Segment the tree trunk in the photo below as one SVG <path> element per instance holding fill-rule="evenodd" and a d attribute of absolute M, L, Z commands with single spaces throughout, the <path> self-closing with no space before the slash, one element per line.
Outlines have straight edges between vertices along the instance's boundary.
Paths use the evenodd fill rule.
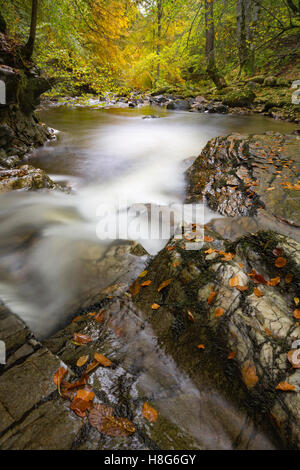
<path fill-rule="evenodd" d="M 160 59 L 161 45 L 161 41 L 162 21 L 163 12 L 162 5 L 162 0 L 157 0 L 157 51 L 156 49 L 158 59 L 157 68 L 157 81 L 159 80 L 160 76 L 160 65 L 159 61 Z"/>
<path fill-rule="evenodd" d="M 37 18 L 38 4 L 38 0 L 32 0 L 31 22 L 30 28 L 30 32 L 28 40 L 26 45 L 24 46 L 23 51 L 24 57 L 29 60 L 32 56 L 33 53 L 36 34 Z"/>
<path fill-rule="evenodd" d="M 300 13 L 300 1 L 298 0 L 298 5 L 293 2 L 295 1 L 291 0 L 287 0 L 287 3 L 292 12 L 296 15 L 299 15 Z"/>
<path fill-rule="evenodd" d="M 216 65 L 215 58 L 214 44 L 215 40 L 214 22 L 213 9 L 213 0 L 205 0 L 205 18 L 206 40 L 206 49 L 207 73 L 214 83 L 218 89 L 223 88 L 226 84 L 224 78 L 219 75 Z"/>
<path fill-rule="evenodd" d="M 253 74 L 255 71 L 255 64 L 254 41 L 256 34 L 260 11 L 260 6 L 258 2 L 254 0 L 237 0 L 236 5 L 236 17 L 237 39 L 237 45 L 240 69 L 240 74 L 243 70 L 247 73 Z"/>
<path fill-rule="evenodd" d="M 0 11 L 0 31 L 1 33 L 5 33 L 6 31 L 6 23 Z"/>

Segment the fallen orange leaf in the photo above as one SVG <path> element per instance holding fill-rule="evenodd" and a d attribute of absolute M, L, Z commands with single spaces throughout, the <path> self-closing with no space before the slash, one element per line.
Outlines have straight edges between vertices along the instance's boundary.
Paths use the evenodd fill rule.
<path fill-rule="evenodd" d="M 160 307 L 160 305 L 155 303 L 153 304 L 152 305 L 152 309 L 155 310 L 159 309 Z"/>
<path fill-rule="evenodd" d="M 79 367 L 83 367 L 81 366 L 85 365 L 88 360 L 89 356 L 87 355 L 79 357 L 79 360 L 78 358 L 76 365 Z"/>
<path fill-rule="evenodd" d="M 87 335 L 76 333 L 74 333 L 73 338 L 74 342 L 79 345 L 84 344 L 86 344 L 92 341 L 92 339 Z"/>
<path fill-rule="evenodd" d="M 286 382 L 280 382 L 275 388 L 276 390 L 287 391 L 293 391 L 295 390 L 295 386 L 290 384 Z"/>
<path fill-rule="evenodd" d="M 95 395 L 95 393 L 94 392 L 90 390 L 81 389 L 77 391 L 76 396 L 75 398 L 80 399 L 87 401 L 91 401 L 94 399 Z"/>
<path fill-rule="evenodd" d="M 228 353 L 230 354 L 226 357 L 230 360 L 236 357 L 236 353 L 234 351 L 230 353 Z"/>
<path fill-rule="evenodd" d="M 240 291 L 244 291 L 248 290 L 248 286 L 235 286 L 236 289 Z"/>
<path fill-rule="evenodd" d="M 280 283 L 280 279 L 281 279 L 278 275 L 278 277 L 270 279 L 268 282 L 268 285 L 271 286 L 275 286 L 279 284 Z"/>
<path fill-rule="evenodd" d="M 143 287 L 151 285 L 152 281 L 150 280 L 148 280 L 144 282 L 140 285 Z"/>
<path fill-rule="evenodd" d="M 170 280 L 167 280 L 161 283 L 161 284 L 158 289 L 158 293 L 159 292 L 169 285 L 172 281 L 172 279 L 168 279 Z"/>
<path fill-rule="evenodd" d="M 63 379 L 67 372 L 67 369 L 63 368 L 65 367 L 60 367 L 56 372 L 54 375 L 53 380 L 54 384 L 57 385 L 59 393 L 60 393 L 60 387 L 62 379 Z"/>
<path fill-rule="evenodd" d="M 134 296 L 135 296 L 140 292 L 141 288 L 141 287 L 138 281 L 136 280 L 130 287 L 129 289 L 131 294 Z"/>
<path fill-rule="evenodd" d="M 281 257 L 278 257 L 275 261 L 275 265 L 277 268 L 281 268 L 285 266 L 287 262 L 285 258 Z"/>
<path fill-rule="evenodd" d="M 195 320 L 194 316 L 192 312 L 188 311 L 187 313 L 188 317 L 189 320 L 193 322 L 195 322 Z"/>
<path fill-rule="evenodd" d="M 146 402 L 145 402 L 143 406 L 143 410 L 142 411 L 143 415 L 148 421 L 152 422 L 156 422 L 158 418 L 158 412 L 153 408 Z"/>
<path fill-rule="evenodd" d="M 300 309 L 295 309 L 293 312 L 293 314 L 296 319 L 300 319 Z"/>
<path fill-rule="evenodd" d="M 102 354 L 95 352 L 94 357 L 95 360 L 103 366 L 106 367 L 108 367 L 112 365 L 112 361 L 111 361 Z"/>
<path fill-rule="evenodd" d="M 141 278 L 145 277 L 147 275 L 148 271 L 146 270 L 144 271 L 137 277 Z"/>
<path fill-rule="evenodd" d="M 217 292 L 212 292 L 209 296 L 207 300 L 209 305 L 210 304 L 214 301 L 213 300 L 217 294 Z"/>
<path fill-rule="evenodd" d="M 197 345 L 197 348 L 201 350 L 204 350 L 205 348 L 206 347 L 202 344 L 198 344 L 200 345 Z"/>
<path fill-rule="evenodd" d="M 256 288 L 254 288 L 254 294 L 258 297 L 262 297 L 263 295 L 262 291 L 260 289 Z"/>
<path fill-rule="evenodd" d="M 250 361 L 246 361 L 243 366 L 242 369 L 242 374 L 243 380 L 246 385 L 248 389 L 254 388 L 258 381 L 259 380 L 257 375 L 256 374 L 256 369 L 255 365 L 250 363 Z"/>
<path fill-rule="evenodd" d="M 235 287 L 239 285 L 239 279 L 238 275 L 236 275 L 230 279 L 229 282 L 229 286 L 231 287 Z"/>
<path fill-rule="evenodd" d="M 225 312 L 225 311 L 222 307 L 218 307 L 215 312 L 215 316 L 217 317 L 221 317 Z"/>
<path fill-rule="evenodd" d="M 214 241 L 214 238 L 210 236 L 204 236 L 204 242 L 209 242 L 207 243 L 212 242 Z"/>

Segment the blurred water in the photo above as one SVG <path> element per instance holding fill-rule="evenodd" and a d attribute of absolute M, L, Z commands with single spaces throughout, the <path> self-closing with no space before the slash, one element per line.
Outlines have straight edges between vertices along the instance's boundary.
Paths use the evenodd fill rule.
<path fill-rule="evenodd" d="M 192 163 L 190 157 L 196 157 L 210 138 L 231 132 L 252 133 L 270 130 L 288 132 L 296 127 L 291 124 L 255 116 L 206 115 L 193 113 L 178 113 L 147 107 L 136 109 L 114 108 L 107 110 L 59 107 L 43 111 L 40 118 L 59 131 L 57 142 L 48 144 L 36 151 L 29 159 L 29 163 L 47 171 L 54 180 L 67 183 L 76 191 L 71 195 L 60 192 L 15 192 L 0 196 L 0 297 L 25 320 L 39 337 L 45 337 L 66 322 L 72 309 L 96 300 L 98 292 L 116 282 L 130 282 L 142 269 L 146 262 L 146 256 L 133 258 L 126 247 L 116 251 L 116 256 L 109 251 L 113 249 L 114 241 L 100 241 L 95 232 L 98 224 L 97 211 L 100 204 L 120 204 L 123 210 L 137 203 L 147 204 L 145 211 L 152 205 L 166 206 L 166 212 L 169 204 L 181 204 L 184 199 L 184 170 Z M 163 247 L 166 240 L 143 240 L 144 245 L 149 253 L 153 254 Z M 202 205 L 203 224 L 218 216 Z M 143 115 L 158 115 L 160 119 L 142 119 Z"/>

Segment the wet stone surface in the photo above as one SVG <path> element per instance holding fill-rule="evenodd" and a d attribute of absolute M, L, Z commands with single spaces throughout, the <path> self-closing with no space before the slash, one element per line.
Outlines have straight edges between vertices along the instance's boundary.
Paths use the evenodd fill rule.
<path fill-rule="evenodd" d="M 299 196 L 299 181 L 300 163 L 299 140 L 297 136 L 286 136 L 276 133 L 267 133 L 262 135 L 243 136 L 239 134 L 233 134 L 226 137 L 219 137 L 210 141 L 206 146 L 201 154 L 187 171 L 187 202 L 196 202 L 205 199 L 210 208 L 228 216 L 253 216 L 259 214 L 270 216 L 280 222 L 284 222 L 294 226 L 300 227 Z"/>

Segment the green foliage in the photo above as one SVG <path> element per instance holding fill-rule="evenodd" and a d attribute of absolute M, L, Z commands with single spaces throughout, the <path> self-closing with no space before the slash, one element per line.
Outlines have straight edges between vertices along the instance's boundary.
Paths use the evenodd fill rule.
<path fill-rule="evenodd" d="M 205 49 L 206 43 L 204 13 L 204 0 L 39 0 L 38 24 L 34 60 L 50 75 L 57 79 L 53 94 L 116 93 L 130 89 L 146 90 L 168 88 L 172 90 L 181 90 L 184 95 L 190 94 L 196 89 L 213 87 L 208 81 Z M 247 39 L 246 45 L 253 53 L 255 68 L 251 74 L 284 76 L 284 81 L 299 78 L 297 43 L 299 32 L 299 16 L 288 7 L 288 2 L 280 0 L 260 0 L 261 8 L 252 40 Z M 217 66 L 228 83 L 247 78 L 250 73 L 247 69 L 240 70 L 237 36 L 236 0 L 209 0 L 214 3 L 215 55 Z M 1 11 L 7 23 L 10 35 L 21 43 L 25 43 L 29 32 L 31 5 L 31 0 L 0 0 Z M 254 24 L 248 26 L 253 29 Z"/>

